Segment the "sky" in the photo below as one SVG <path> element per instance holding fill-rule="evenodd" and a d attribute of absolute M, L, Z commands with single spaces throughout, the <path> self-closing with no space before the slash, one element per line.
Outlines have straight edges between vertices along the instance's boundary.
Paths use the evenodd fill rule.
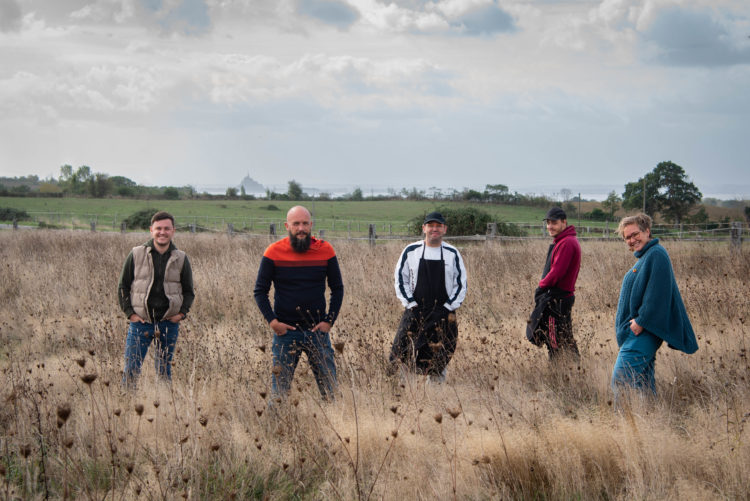
<path fill-rule="evenodd" d="M 292 178 L 305 188 L 381 190 L 391 188 L 483 189 L 486 184 L 503 184 L 522 193 L 623 191 L 624 183 L 637 180 L 663 160 L 678 163 L 705 195 L 750 198 L 750 4 L 745 0 L 543 0 L 539 1 L 443 0 L 0 0 L 0 175 L 58 177 L 61 165 L 88 165 L 93 171 L 128 177 L 143 185 L 235 186 L 248 174 L 263 185 L 283 190 Z"/>

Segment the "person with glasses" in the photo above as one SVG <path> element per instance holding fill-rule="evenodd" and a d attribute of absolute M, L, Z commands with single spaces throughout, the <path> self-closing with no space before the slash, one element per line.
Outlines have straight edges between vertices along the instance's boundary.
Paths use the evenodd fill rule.
<path fill-rule="evenodd" d="M 612 376 L 612 386 L 616 399 L 622 387 L 631 387 L 652 395 L 656 394 L 654 371 L 656 352 L 665 340 L 669 347 L 690 354 L 697 352 L 698 344 L 675 279 L 670 259 L 665 249 L 660 244 L 658 238 L 653 238 L 651 232 L 652 219 L 646 213 L 622 218 L 617 230 L 638 260 L 625 275 L 622 283 L 615 320 L 616 338 L 619 349 Z"/>

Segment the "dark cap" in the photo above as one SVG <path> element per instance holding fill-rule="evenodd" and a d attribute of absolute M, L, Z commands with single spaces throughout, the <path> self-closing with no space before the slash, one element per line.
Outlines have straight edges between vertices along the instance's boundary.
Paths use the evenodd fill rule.
<path fill-rule="evenodd" d="M 563 209 L 559 207 L 552 207 L 547 213 L 543 221 L 552 220 L 567 220 L 567 216 Z"/>
<path fill-rule="evenodd" d="M 430 222 L 437 222 L 442 224 L 446 224 L 446 222 L 443 216 L 438 212 L 431 212 L 425 216 L 423 225 L 424 224 L 426 224 Z"/>

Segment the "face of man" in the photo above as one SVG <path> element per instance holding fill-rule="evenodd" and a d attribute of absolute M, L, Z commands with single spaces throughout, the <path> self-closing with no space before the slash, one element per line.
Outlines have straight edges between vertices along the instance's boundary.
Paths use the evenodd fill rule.
<path fill-rule="evenodd" d="M 564 230 L 567 226 L 567 220 L 562 220 L 546 219 L 546 227 L 549 235 L 554 238 Z"/>
<path fill-rule="evenodd" d="M 430 221 L 430 222 L 423 224 L 423 231 L 425 235 L 425 240 L 427 245 L 433 247 L 439 246 L 442 242 L 442 237 L 446 234 L 447 230 L 447 225 L 434 221 Z"/>
<path fill-rule="evenodd" d="M 175 232 L 174 225 L 170 219 L 155 220 L 150 227 L 150 233 L 153 239 L 154 244 L 157 249 L 162 252 L 168 248 Z"/>
<path fill-rule="evenodd" d="M 291 247 L 297 252 L 304 252 L 309 249 L 311 241 L 311 234 L 312 222 L 310 213 L 303 207 L 299 206 L 291 209 L 287 215 L 287 220 L 284 225 L 288 231 Z"/>
<path fill-rule="evenodd" d="M 651 238 L 647 232 L 641 231 L 637 224 L 634 224 L 623 227 L 623 237 L 628 246 L 630 251 L 635 252 L 642 250 L 644 246 L 648 243 Z"/>

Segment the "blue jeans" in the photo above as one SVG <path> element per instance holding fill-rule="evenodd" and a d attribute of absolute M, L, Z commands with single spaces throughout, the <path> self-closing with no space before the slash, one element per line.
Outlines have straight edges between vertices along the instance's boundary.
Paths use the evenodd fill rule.
<path fill-rule="evenodd" d="M 619 387 L 626 385 L 643 391 L 648 390 L 652 395 L 656 394 L 654 371 L 655 373 L 655 359 L 656 353 L 663 341 L 662 339 L 644 330 L 638 337 L 632 331 L 620 348 L 614 367 L 611 383 L 616 399 Z"/>
<path fill-rule="evenodd" d="M 273 366 L 272 377 L 272 393 L 277 396 L 286 397 L 290 391 L 293 377 L 302 352 L 306 354 L 321 395 L 325 400 L 333 400 L 337 382 L 334 354 L 328 333 L 299 330 L 291 330 L 281 336 L 274 334 L 272 349 Z"/>
<path fill-rule="evenodd" d="M 157 376 L 171 382 L 171 365 L 179 330 L 179 324 L 165 320 L 155 323 L 130 322 L 127 334 L 125 352 L 125 364 L 122 381 L 123 385 L 133 387 L 140 373 L 142 363 L 153 340 L 157 340 L 156 347 L 157 351 L 154 357 Z M 158 338 L 154 333 L 158 327 Z"/>

